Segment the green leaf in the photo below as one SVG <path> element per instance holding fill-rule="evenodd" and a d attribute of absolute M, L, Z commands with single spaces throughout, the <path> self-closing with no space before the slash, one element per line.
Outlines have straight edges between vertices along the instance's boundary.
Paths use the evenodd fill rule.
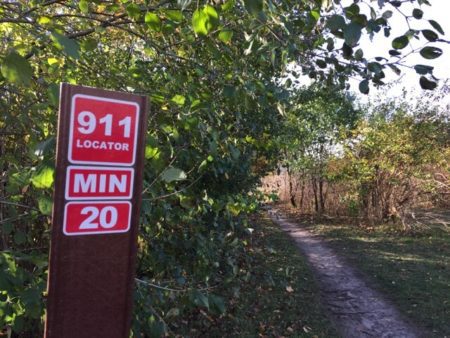
<path fill-rule="evenodd" d="M 179 315 L 180 314 L 180 310 L 177 308 L 172 308 L 166 313 L 166 317 L 175 317 Z"/>
<path fill-rule="evenodd" d="M 182 170 L 175 167 L 169 167 L 163 172 L 161 176 L 162 180 L 163 180 L 168 183 L 175 181 L 181 181 L 186 179 L 187 177 L 186 173 Z"/>
<path fill-rule="evenodd" d="M 251 14 L 255 16 L 259 15 L 260 11 L 261 13 L 263 9 L 263 0 L 244 0 L 244 4 L 247 11 Z"/>
<path fill-rule="evenodd" d="M 356 46 L 361 36 L 361 32 L 362 28 L 359 24 L 351 23 L 345 27 L 343 32 L 345 41 L 350 47 L 352 47 Z"/>
<path fill-rule="evenodd" d="M 434 67 L 426 65 L 424 65 L 418 64 L 420 65 L 415 65 L 414 68 L 416 72 L 417 73 L 421 75 L 425 75 L 429 73 L 431 74 L 434 68 Z"/>
<path fill-rule="evenodd" d="M 344 43 L 342 49 L 344 58 L 348 59 L 352 56 L 353 52 L 353 48 L 351 47 L 346 43 Z"/>
<path fill-rule="evenodd" d="M 423 16 L 423 11 L 417 8 L 415 8 L 412 13 L 413 17 L 416 19 L 421 19 Z"/>
<path fill-rule="evenodd" d="M 89 12 L 89 2 L 86 0 L 80 0 L 79 5 L 78 5 L 81 11 L 81 12 L 85 14 Z"/>
<path fill-rule="evenodd" d="M 202 9 L 198 9 L 194 11 L 192 18 L 192 25 L 195 33 L 199 35 L 206 35 L 208 34 L 208 30 L 206 26 L 207 20 L 208 20 L 208 16 L 206 15 Z"/>
<path fill-rule="evenodd" d="M 212 29 L 217 27 L 219 24 L 219 16 L 217 12 L 213 6 L 207 5 L 206 5 L 203 10 L 206 15 L 208 16 L 207 27 L 208 31 Z"/>
<path fill-rule="evenodd" d="M 209 302 L 208 297 L 201 292 L 197 290 L 195 290 L 192 295 L 193 301 L 194 304 L 200 307 L 204 307 L 208 309 L 209 309 Z"/>
<path fill-rule="evenodd" d="M 320 67 L 318 68 L 322 68 L 323 69 L 327 67 L 327 63 L 323 60 L 320 59 L 316 60 L 316 64 Z"/>
<path fill-rule="evenodd" d="M 141 11 L 140 7 L 136 4 L 132 3 L 126 6 L 126 10 L 129 17 L 135 20 L 139 20 L 140 19 Z"/>
<path fill-rule="evenodd" d="M 38 207 L 42 214 L 47 216 L 51 215 L 52 211 L 52 206 L 53 204 L 51 199 L 45 196 L 43 196 L 38 199 Z"/>
<path fill-rule="evenodd" d="M 226 29 L 225 30 L 221 30 L 218 36 L 219 40 L 220 40 L 225 43 L 230 42 L 233 36 L 233 31 Z"/>
<path fill-rule="evenodd" d="M 312 18 L 316 21 L 318 21 L 320 18 L 320 12 L 316 10 L 312 10 L 311 12 L 310 10 L 310 14 Z"/>
<path fill-rule="evenodd" d="M 26 59 L 12 50 L 10 53 L 6 55 L 2 62 L 1 67 L 1 73 L 9 82 L 19 84 L 29 85 L 30 83 L 33 71 L 32 68 L 27 59 Z"/>
<path fill-rule="evenodd" d="M 376 20 L 377 18 L 377 14 L 373 8 L 374 7 L 370 7 L 370 16 L 372 20 Z"/>
<path fill-rule="evenodd" d="M 152 93 L 154 94 L 150 94 L 150 99 L 152 103 L 154 103 L 161 104 L 165 102 L 165 100 L 164 96 L 157 93 Z"/>
<path fill-rule="evenodd" d="M 55 136 L 51 136 L 46 139 L 38 143 L 34 148 L 34 154 L 37 156 L 44 156 L 48 155 L 52 153 L 56 146 L 56 140 Z M 57 87 L 57 91 L 59 94 L 59 86 L 55 84 L 52 84 Z"/>
<path fill-rule="evenodd" d="M 369 92 L 369 83 L 367 79 L 366 79 L 362 81 L 361 81 L 359 85 L 359 89 L 361 93 L 366 94 L 370 93 Z"/>
<path fill-rule="evenodd" d="M 52 38 L 56 45 L 60 48 L 62 48 L 67 55 L 75 59 L 79 59 L 79 46 L 76 40 L 70 39 L 63 35 L 56 32 L 52 32 Z"/>
<path fill-rule="evenodd" d="M 154 158 L 158 155 L 159 151 L 160 150 L 156 147 L 152 147 L 151 145 L 147 145 L 145 148 L 145 159 L 150 159 Z"/>
<path fill-rule="evenodd" d="M 161 21 L 158 15 L 154 13 L 150 12 L 147 12 L 145 16 L 145 23 L 153 30 L 159 32 L 161 29 Z"/>
<path fill-rule="evenodd" d="M 54 83 L 50 83 L 47 89 L 47 93 L 49 100 L 49 102 L 53 105 L 57 107 L 59 104 L 59 91 L 60 89 L 58 85 Z"/>
<path fill-rule="evenodd" d="M 392 56 L 400 56 L 401 54 L 402 53 L 398 51 L 394 49 L 395 50 L 389 50 L 389 54 Z"/>
<path fill-rule="evenodd" d="M 185 103 L 185 97 L 181 95 L 180 95 L 176 94 L 178 95 L 173 96 L 171 100 L 173 102 L 180 106 L 183 106 Z"/>
<path fill-rule="evenodd" d="M 193 199 L 192 198 L 181 195 L 180 196 L 180 204 L 183 208 L 187 209 L 191 209 L 194 208 L 195 204 Z"/>
<path fill-rule="evenodd" d="M 50 18 L 46 16 L 40 16 L 37 20 L 38 24 L 42 25 L 46 25 L 50 23 L 51 23 L 51 18 Z"/>
<path fill-rule="evenodd" d="M 441 48 L 429 46 L 421 49 L 420 54 L 420 55 L 426 59 L 433 59 L 437 58 L 441 56 L 443 52 Z"/>
<path fill-rule="evenodd" d="M 387 19 L 391 18 L 393 14 L 393 12 L 389 10 L 385 11 L 382 15 L 382 18 Z"/>
<path fill-rule="evenodd" d="M 327 50 L 331 52 L 332 51 L 333 51 L 335 47 L 333 37 L 332 39 L 331 37 L 327 39 Z"/>
<path fill-rule="evenodd" d="M 333 32 L 342 29 L 342 30 L 346 27 L 346 23 L 344 18 L 342 16 L 338 15 L 333 15 L 328 20 L 325 26 Z"/>
<path fill-rule="evenodd" d="M 392 43 L 392 47 L 395 49 L 402 49 L 406 47 L 409 43 L 409 39 L 408 36 L 404 35 L 399 37 L 398 37 L 393 40 Z"/>
<path fill-rule="evenodd" d="M 96 39 L 90 38 L 88 38 L 84 40 L 80 43 L 81 48 L 85 51 L 92 51 L 96 49 L 98 45 L 98 41 Z"/>
<path fill-rule="evenodd" d="M 227 11 L 231 9 L 235 6 L 235 0 L 229 0 L 225 2 L 221 7 L 221 8 L 223 12 Z"/>
<path fill-rule="evenodd" d="M 433 42 L 437 40 L 438 38 L 438 36 L 434 31 L 425 29 L 426 30 L 422 30 L 422 33 L 427 40 L 431 42 Z"/>
<path fill-rule="evenodd" d="M 171 20 L 178 23 L 183 21 L 183 13 L 179 10 L 172 10 L 170 9 L 165 11 L 167 17 Z"/>
<path fill-rule="evenodd" d="M 401 74 L 401 70 L 396 66 L 392 64 L 388 64 L 389 67 L 393 70 L 396 75 L 400 75 Z"/>
<path fill-rule="evenodd" d="M 31 181 L 34 187 L 41 189 L 49 188 L 52 186 L 54 178 L 53 179 L 54 169 L 50 167 L 44 167 L 42 168 L 32 176 Z"/>
<path fill-rule="evenodd" d="M 41 299 L 41 295 L 40 290 L 33 288 L 28 288 L 21 294 L 21 298 L 25 307 L 25 310 L 30 318 L 34 318 L 36 319 L 40 317 L 41 313 L 41 305 L 40 307 Z"/>
<path fill-rule="evenodd" d="M 429 22 L 432 26 L 433 28 L 437 30 L 440 34 L 445 35 L 444 31 L 440 25 L 440 24 L 433 20 L 429 20 Z"/>
<path fill-rule="evenodd" d="M 375 73 L 378 74 L 383 70 L 381 66 L 378 62 L 371 62 L 368 64 L 368 68 L 370 71 Z"/>
<path fill-rule="evenodd" d="M 219 22 L 219 17 L 217 12 L 214 7 L 207 4 L 204 8 L 196 10 L 193 15 L 192 20 L 192 25 L 194 29 L 194 32 L 200 35 L 206 35 L 214 28 L 218 26 Z"/>
<path fill-rule="evenodd" d="M 428 80 L 425 76 L 421 76 L 419 82 L 422 89 L 431 90 L 435 89 L 437 87 L 437 83 L 433 81 Z"/>
<path fill-rule="evenodd" d="M 344 12 L 345 12 L 347 18 L 351 18 L 357 16 L 358 14 L 359 16 L 360 10 L 359 6 L 355 3 L 354 3 L 348 7 L 344 8 Z"/>
<path fill-rule="evenodd" d="M 224 301 L 222 297 L 217 296 L 213 295 L 209 295 L 208 299 L 211 306 L 211 308 L 212 308 L 218 312 L 219 314 L 223 314 L 225 311 L 226 310 Z"/>

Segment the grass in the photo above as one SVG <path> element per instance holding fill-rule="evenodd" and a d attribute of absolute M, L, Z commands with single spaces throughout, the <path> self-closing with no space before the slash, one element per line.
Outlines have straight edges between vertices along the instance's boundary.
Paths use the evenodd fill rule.
<path fill-rule="evenodd" d="M 354 266 L 364 273 L 367 280 L 394 302 L 400 310 L 418 326 L 423 328 L 428 332 L 427 337 L 450 337 L 450 234 L 447 227 L 429 224 L 425 227 L 417 230 L 413 233 L 403 233 L 393 226 L 382 226 L 371 228 L 364 228 L 353 225 L 339 224 L 309 223 L 309 229 L 327 239 L 330 244 Z"/>
<path fill-rule="evenodd" d="M 252 237 L 252 242 L 248 248 L 251 264 L 249 271 L 242 271 L 246 277 L 221 295 L 227 299 L 227 313 L 217 320 L 210 318 L 209 324 L 204 320 L 199 330 L 190 332 L 190 336 L 225 337 L 337 337 L 336 332 L 326 317 L 320 304 L 318 288 L 311 272 L 304 259 L 299 253 L 295 243 L 280 229 L 264 216 L 258 216 L 253 222 L 254 231 Z"/>

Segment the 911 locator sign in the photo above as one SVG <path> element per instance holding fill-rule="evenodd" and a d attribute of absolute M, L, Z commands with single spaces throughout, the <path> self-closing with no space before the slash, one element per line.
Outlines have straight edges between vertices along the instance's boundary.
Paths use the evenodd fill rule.
<path fill-rule="evenodd" d="M 78 94 L 73 96 L 71 104 L 70 130 L 69 143 L 69 153 L 68 158 L 71 163 L 78 164 L 87 164 L 108 165 L 131 166 L 134 164 L 135 160 L 137 133 L 137 128 L 139 117 L 139 107 L 136 103 L 106 98 Z"/>
<path fill-rule="evenodd" d="M 132 315 L 134 275 L 137 247 L 140 207 L 142 197 L 144 154 L 148 108 L 147 96 L 61 83 L 56 160 L 56 167 L 48 280 L 48 294 L 44 338 L 74 337 L 79 338 L 101 337 L 120 338 L 129 337 Z"/>
<path fill-rule="evenodd" d="M 134 102 L 81 94 L 74 94 L 71 99 L 68 148 L 68 161 L 73 164 L 66 168 L 65 200 L 67 201 L 64 208 L 63 233 L 68 236 L 102 234 L 122 233 L 130 230 L 130 223 L 133 206 L 129 201 L 133 198 L 134 175 L 134 164 L 136 159 L 137 137 L 139 118 L 139 105 Z"/>

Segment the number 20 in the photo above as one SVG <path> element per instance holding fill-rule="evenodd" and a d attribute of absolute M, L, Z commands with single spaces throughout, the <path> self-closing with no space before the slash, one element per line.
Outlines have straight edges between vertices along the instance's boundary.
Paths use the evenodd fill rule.
<path fill-rule="evenodd" d="M 81 215 L 88 215 L 80 225 L 79 228 L 81 230 L 90 230 L 99 229 L 99 227 L 106 229 L 110 229 L 117 225 L 118 213 L 116 207 L 109 206 L 103 207 L 100 211 L 98 207 L 88 206 L 81 209 Z"/>

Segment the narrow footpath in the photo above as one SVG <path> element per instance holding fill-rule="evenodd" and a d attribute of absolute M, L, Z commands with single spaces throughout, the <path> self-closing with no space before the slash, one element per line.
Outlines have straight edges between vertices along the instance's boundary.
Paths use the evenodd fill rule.
<path fill-rule="evenodd" d="M 304 229 L 300 225 L 287 221 L 275 208 L 269 211 L 272 220 L 276 223 L 294 239 L 298 247 L 307 258 L 319 282 L 325 307 L 340 334 L 346 338 L 362 338 L 367 337 L 388 338 L 410 338 L 422 336 L 417 329 L 405 321 L 392 304 L 385 300 L 383 296 L 371 288 L 357 275 L 353 269 L 345 263 L 317 236 Z"/>

